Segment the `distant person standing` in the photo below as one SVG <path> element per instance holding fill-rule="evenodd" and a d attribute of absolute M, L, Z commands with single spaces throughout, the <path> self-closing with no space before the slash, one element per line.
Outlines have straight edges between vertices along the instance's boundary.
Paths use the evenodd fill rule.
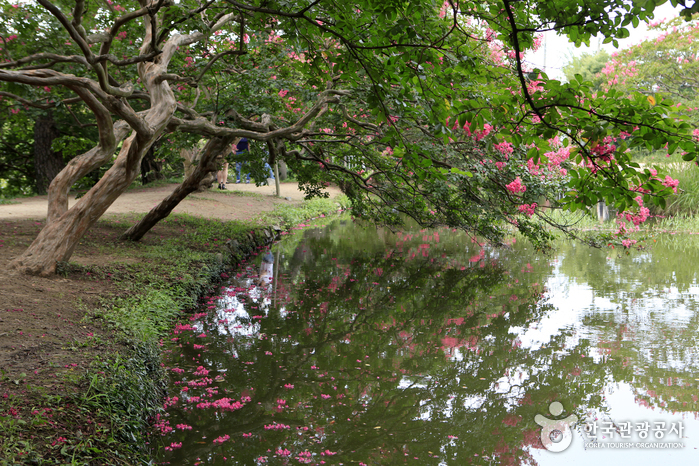
<path fill-rule="evenodd" d="M 217 175 L 218 189 L 223 190 L 227 190 L 226 185 L 228 174 L 228 168 L 229 164 L 228 162 L 224 162 L 221 170 L 217 171 Z"/>
<path fill-rule="evenodd" d="M 249 144 L 247 138 L 242 138 L 236 146 L 236 155 L 240 155 L 244 153 L 249 151 Z M 236 183 L 241 183 L 241 170 L 243 163 L 241 162 L 236 162 Z M 250 179 L 250 173 L 247 173 L 246 183 L 249 183 Z"/>

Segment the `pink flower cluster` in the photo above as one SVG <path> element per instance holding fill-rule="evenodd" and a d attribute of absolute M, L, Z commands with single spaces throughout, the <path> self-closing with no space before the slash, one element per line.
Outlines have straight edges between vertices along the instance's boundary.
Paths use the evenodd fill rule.
<path fill-rule="evenodd" d="M 156 422 L 154 423 L 154 427 L 155 427 L 159 430 L 160 430 L 162 436 L 164 436 L 174 430 L 169 424 L 169 421 L 162 419 L 159 413 L 156 417 Z"/>
<path fill-rule="evenodd" d="M 176 397 L 167 397 L 163 405 L 163 408 L 166 409 L 171 406 L 175 405 L 179 400 L 179 398 L 175 396 Z"/>
<path fill-rule="evenodd" d="M 672 188 L 674 193 L 677 194 L 677 188 L 679 184 L 679 180 L 673 179 L 668 175 L 666 175 L 665 180 L 661 183 L 665 186 L 670 187 Z"/>
<path fill-rule="evenodd" d="M 493 147 L 502 154 L 505 158 L 509 158 L 509 156 L 513 153 L 514 149 L 514 148 L 511 143 L 505 141 L 498 144 L 495 144 Z"/>
<path fill-rule="evenodd" d="M 197 408 L 203 409 L 211 407 L 223 410 L 234 411 L 240 409 L 244 406 L 244 403 L 238 402 L 240 401 L 231 403 L 232 399 L 228 398 L 222 398 L 212 402 L 202 402 L 197 404 Z"/>
<path fill-rule="evenodd" d="M 174 329 L 173 333 L 177 334 L 181 333 L 185 330 L 193 330 L 191 324 L 177 324 Z"/>
<path fill-rule="evenodd" d="M 537 203 L 533 203 L 531 204 L 523 204 L 518 206 L 518 208 L 519 212 L 524 214 L 530 217 L 534 215 L 536 207 L 537 207 Z"/>
<path fill-rule="evenodd" d="M 514 194 L 518 193 L 522 193 L 526 191 L 526 187 L 522 182 L 521 178 L 517 177 L 514 181 L 509 184 L 506 185 L 507 190 Z"/>
<path fill-rule="evenodd" d="M 305 452 L 300 452 L 296 458 L 296 460 L 303 464 L 307 464 L 312 462 L 312 453 L 308 451 L 303 451 Z"/>

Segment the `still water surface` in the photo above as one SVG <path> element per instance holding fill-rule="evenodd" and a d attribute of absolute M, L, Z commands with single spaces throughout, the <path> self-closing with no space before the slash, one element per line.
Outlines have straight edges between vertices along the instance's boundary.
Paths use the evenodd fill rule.
<path fill-rule="evenodd" d="M 695 265 L 699 263 L 699 236 L 662 235 L 649 249 L 628 254 L 561 242 L 553 256 L 538 255 L 522 240 L 505 249 L 492 249 L 451 230 L 415 230 L 396 233 L 362 227 L 344 218 L 290 235 L 271 249 L 275 266 L 259 274 L 264 251 L 231 276 L 230 283 L 208 299 L 190 321 L 179 324 L 165 344 L 171 381 L 166 412 L 158 421 L 158 461 L 167 464 L 343 464 L 347 465 L 580 464 L 689 464 L 699 459 L 699 430 L 698 286 Z M 557 423 L 543 443 L 539 415 L 551 420 L 578 419 L 577 424 Z"/>

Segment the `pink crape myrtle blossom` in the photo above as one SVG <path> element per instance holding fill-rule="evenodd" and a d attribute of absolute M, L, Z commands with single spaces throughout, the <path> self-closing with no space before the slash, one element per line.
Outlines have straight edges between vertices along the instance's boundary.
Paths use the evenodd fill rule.
<path fill-rule="evenodd" d="M 514 181 L 509 184 L 506 185 L 507 190 L 514 194 L 526 192 L 526 187 L 522 182 L 521 178 L 517 177 Z"/>
<path fill-rule="evenodd" d="M 523 204 L 518 206 L 518 208 L 519 212 L 524 214 L 530 217 L 534 215 L 536 207 L 537 207 L 537 203 L 533 203 L 531 204 Z"/>
<path fill-rule="evenodd" d="M 623 240 L 622 241 L 622 245 L 627 248 L 628 248 L 634 244 L 638 243 L 637 242 L 637 240 L 627 239 Z"/>
<path fill-rule="evenodd" d="M 230 436 L 228 435 L 222 435 L 224 436 L 220 436 L 213 440 L 213 443 L 216 444 L 220 444 L 230 439 Z"/>
<path fill-rule="evenodd" d="M 514 148 L 511 143 L 505 141 L 498 144 L 495 144 L 493 147 L 499 152 L 507 159 L 513 153 L 514 149 Z"/>
<path fill-rule="evenodd" d="M 675 179 L 673 179 L 668 175 L 666 175 L 665 180 L 661 183 L 665 186 L 670 187 L 672 188 L 674 193 L 677 194 L 677 189 L 679 184 L 679 180 Z"/>

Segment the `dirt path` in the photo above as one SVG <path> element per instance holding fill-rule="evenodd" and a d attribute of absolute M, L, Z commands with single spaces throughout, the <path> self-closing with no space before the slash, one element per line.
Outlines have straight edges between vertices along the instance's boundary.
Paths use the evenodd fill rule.
<path fill-rule="evenodd" d="M 228 191 L 213 189 L 206 192 L 192 194 L 175 208 L 174 213 L 187 213 L 198 216 L 228 220 L 246 220 L 254 217 L 261 212 L 272 210 L 277 203 L 297 203 L 303 200 L 304 193 L 298 190 L 296 183 L 281 183 L 281 198 L 274 197 L 275 191 L 274 186 L 263 186 L 257 187 L 253 184 L 227 184 Z M 118 198 L 105 215 L 135 212 L 147 212 L 173 191 L 177 184 L 172 184 L 161 187 L 137 189 L 128 191 Z M 47 210 L 47 196 L 37 196 L 35 197 L 18 199 L 19 204 L 0 205 L 0 220 L 45 219 Z M 339 189 L 332 187 L 326 189 L 333 198 L 340 193 Z M 77 201 L 71 196 L 69 203 L 70 207 Z"/>

